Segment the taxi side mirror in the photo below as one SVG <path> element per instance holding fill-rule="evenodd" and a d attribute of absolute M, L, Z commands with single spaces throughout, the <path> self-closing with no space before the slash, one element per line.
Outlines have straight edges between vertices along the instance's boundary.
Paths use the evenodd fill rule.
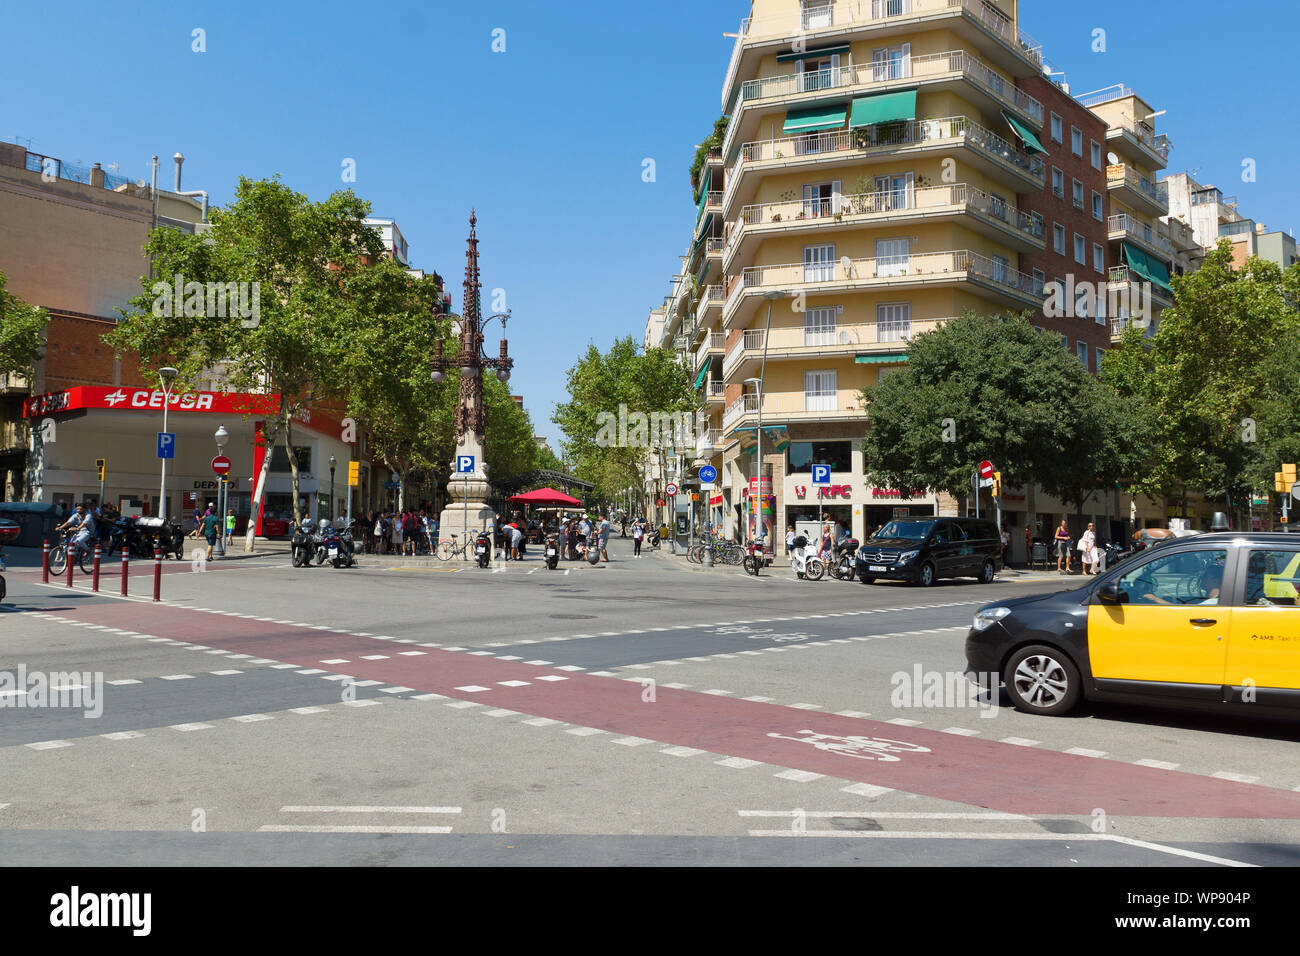
<path fill-rule="evenodd" d="M 1100 603 L 1105 604 L 1117 605 L 1127 603 L 1127 594 L 1119 590 L 1118 586 L 1114 583 L 1108 583 L 1101 586 L 1096 593 L 1097 598 Z"/>

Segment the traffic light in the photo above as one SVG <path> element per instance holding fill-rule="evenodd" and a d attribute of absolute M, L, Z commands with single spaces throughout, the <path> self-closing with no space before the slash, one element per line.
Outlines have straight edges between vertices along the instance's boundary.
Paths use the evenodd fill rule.
<path fill-rule="evenodd" d="M 95 463 L 97 471 L 97 480 L 103 482 L 105 478 L 106 464 L 106 459 L 95 459 Z"/>
<path fill-rule="evenodd" d="M 1002 476 L 1000 471 L 994 471 L 991 488 L 991 494 L 993 498 L 1000 498 L 1002 494 Z"/>
<path fill-rule="evenodd" d="M 1282 467 L 1282 471 L 1275 473 L 1275 491 L 1282 494 L 1289 494 L 1291 488 L 1297 481 L 1297 466 L 1294 464 L 1283 463 Z"/>
<path fill-rule="evenodd" d="M 359 486 L 359 471 L 360 461 L 349 461 L 348 484 L 351 487 Z"/>

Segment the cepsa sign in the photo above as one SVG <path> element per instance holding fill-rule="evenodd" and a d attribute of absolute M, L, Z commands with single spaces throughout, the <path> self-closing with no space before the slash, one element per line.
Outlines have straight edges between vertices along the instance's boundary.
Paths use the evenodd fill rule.
<path fill-rule="evenodd" d="M 194 392 L 172 394 L 169 400 L 162 390 L 114 388 L 99 386 L 79 386 L 60 392 L 34 397 L 24 402 L 24 418 L 59 412 L 88 409 L 161 410 L 165 404 L 173 411 L 206 412 L 236 414 L 273 414 L 279 411 L 279 396 L 241 393 Z"/>

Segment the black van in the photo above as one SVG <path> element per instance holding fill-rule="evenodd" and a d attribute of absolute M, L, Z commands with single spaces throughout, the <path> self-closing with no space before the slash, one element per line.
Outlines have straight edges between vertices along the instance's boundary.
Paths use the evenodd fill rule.
<path fill-rule="evenodd" d="M 863 543 L 855 558 L 855 570 L 863 584 L 872 584 L 876 579 L 903 580 L 930 587 L 940 578 L 975 577 L 982 583 L 990 583 L 1003 566 L 1000 536 L 994 522 L 973 518 L 921 518 L 894 519 Z"/>

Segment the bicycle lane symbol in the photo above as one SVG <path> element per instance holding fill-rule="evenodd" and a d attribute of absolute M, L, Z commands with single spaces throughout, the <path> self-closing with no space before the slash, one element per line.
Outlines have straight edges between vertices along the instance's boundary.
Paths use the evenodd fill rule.
<path fill-rule="evenodd" d="M 896 753 L 932 753 L 929 747 L 891 739 L 851 735 L 846 736 L 822 734 L 806 729 L 797 732 L 803 736 L 792 737 L 773 732 L 766 734 L 770 738 L 785 739 L 812 745 L 816 749 L 859 759 L 897 762 L 901 759 Z"/>
<path fill-rule="evenodd" d="M 800 642 L 814 639 L 817 635 L 806 632 L 794 632 L 778 633 L 771 629 L 757 629 L 744 625 L 729 625 L 709 630 L 707 633 L 722 637 L 738 636 L 753 640 L 769 641 L 775 643 L 783 643 Z"/>

